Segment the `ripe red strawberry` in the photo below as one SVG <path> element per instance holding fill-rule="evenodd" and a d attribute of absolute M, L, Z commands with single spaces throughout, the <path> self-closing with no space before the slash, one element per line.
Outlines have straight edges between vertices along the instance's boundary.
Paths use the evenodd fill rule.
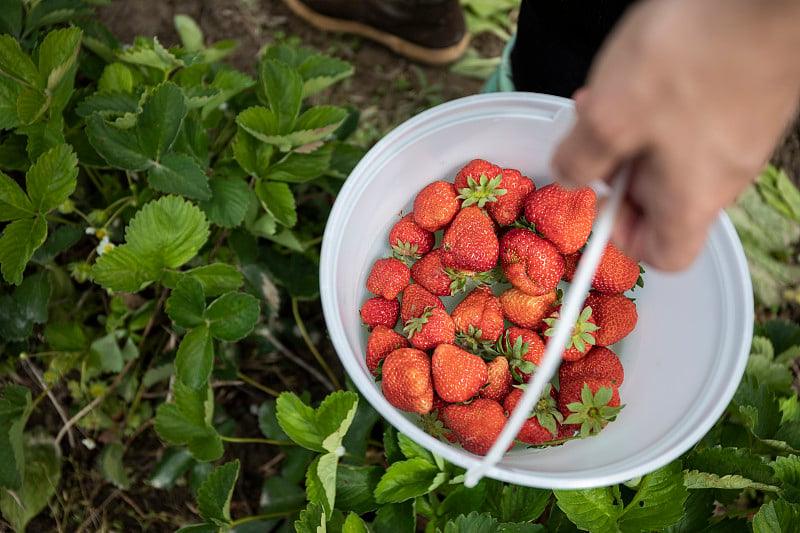
<path fill-rule="evenodd" d="M 546 348 L 545 343 L 537 332 L 530 329 L 519 327 L 511 327 L 506 330 L 497 344 L 499 352 L 508 358 L 510 369 L 513 376 L 517 381 L 523 383 L 528 381 L 540 363 Z"/>
<path fill-rule="evenodd" d="M 516 439 L 524 443 L 532 445 L 539 445 L 558 438 L 561 424 L 565 418 L 558 409 L 557 394 L 552 385 L 548 384 L 543 391 L 541 397 L 533 409 L 529 417 L 522 425 Z M 524 392 L 524 385 L 513 389 L 503 402 L 503 406 L 510 417 Z"/>
<path fill-rule="evenodd" d="M 431 411 L 421 418 L 423 430 L 427 433 L 439 438 L 443 438 L 452 443 L 457 443 L 456 439 L 452 432 L 446 425 L 444 418 L 444 409 L 449 403 L 441 399 L 434 391 L 433 405 Z"/>
<path fill-rule="evenodd" d="M 457 198 L 458 194 L 453 184 L 445 181 L 435 181 L 425 186 L 416 196 L 413 205 L 413 211 L 414 221 L 424 229 L 433 232 L 449 225 L 460 208 L 460 202 Z"/>
<path fill-rule="evenodd" d="M 592 315 L 592 308 L 584 306 L 574 325 L 571 336 L 569 337 L 562 355 L 562 359 L 566 361 L 573 361 L 584 357 L 589 350 L 595 343 L 595 339 L 594 332 L 598 329 L 596 324 Z M 554 332 L 560 317 L 561 306 L 559 305 L 551 312 L 550 316 L 543 320 L 547 327 L 544 329 L 543 334 L 547 342 Z"/>
<path fill-rule="evenodd" d="M 505 318 L 515 325 L 526 328 L 533 329 L 538 325 L 540 321 L 548 315 L 553 308 L 557 300 L 557 294 L 555 290 L 539 296 L 530 295 L 514 287 L 512 287 L 502 292 L 499 296 Z"/>
<path fill-rule="evenodd" d="M 558 400 L 559 410 L 564 417 L 564 424 L 573 426 L 582 438 L 597 433 L 609 423 L 615 419 L 621 409 L 620 399 L 618 390 L 609 379 L 589 376 L 560 383 Z"/>
<path fill-rule="evenodd" d="M 360 310 L 360 315 L 362 322 L 372 329 L 382 324 L 392 330 L 397 324 L 400 312 L 400 302 L 396 299 L 387 299 L 379 296 L 375 296 L 366 300 L 363 304 Z"/>
<path fill-rule="evenodd" d="M 401 218 L 391 229 L 389 235 L 389 243 L 395 255 L 402 260 L 416 260 L 428 253 L 433 247 L 435 243 L 435 237 L 434 233 L 423 228 L 415 221 L 413 213 L 409 213 Z"/>
<path fill-rule="evenodd" d="M 594 346 L 588 352 L 585 357 L 575 361 L 563 361 L 560 366 L 558 373 L 560 382 L 564 382 L 583 377 L 590 376 L 605 378 L 610 379 L 615 387 L 619 387 L 624 382 L 624 370 L 621 362 L 618 356 L 611 350 L 602 346 Z"/>
<path fill-rule="evenodd" d="M 408 348 L 411 346 L 407 339 L 399 333 L 379 323 L 372 331 L 368 339 L 366 349 L 366 363 L 369 370 L 376 376 L 380 373 L 379 369 L 382 361 L 394 350 L 400 348 Z"/>
<path fill-rule="evenodd" d="M 457 338 L 459 342 L 471 348 L 476 349 L 482 345 L 496 342 L 504 330 L 504 317 L 502 311 L 502 306 L 498 297 L 494 295 L 490 287 L 483 285 L 475 288 L 453 309 L 451 316 L 455 325 Z"/>
<path fill-rule="evenodd" d="M 409 267 L 401 261 L 392 257 L 390 258 L 382 258 L 375 261 L 366 281 L 366 288 L 375 295 L 383 297 L 387 299 L 393 299 L 397 297 L 409 283 L 411 278 L 411 272 Z"/>
<path fill-rule="evenodd" d="M 498 355 L 491 361 L 487 365 L 488 378 L 486 386 L 480 390 L 479 395 L 481 397 L 491 399 L 502 403 L 506 396 L 511 392 L 513 383 L 513 377 L 510 370 L 508 359 L 502 355 Z"/>
<path fill-rule="evenodd" d="M 632 332 L 638 322 L 638 314 L 635 302 L 623 294 L 603 294 L 594 290 L 590 290 L 584 305 L 591 307 L 594 320 L 598 328 L 594 333 L 595 337 L 595 344 L 601 346 L 609 346 L 618 342 Z"/>
<path fill-rule="evenodd" d="M 609 241 L 605 249 L 592 282 L 592 287 L 600 292 L 608 294 L 621 293 L 633 289 L 640 277 L 641 271 L 638 262 L 620 250 Z"/>
<path fill-rule="evenodd" d="M 432 373 L 434 392 L 445 401 L 452 403 L 465 402 L 476 396 L 481 389 L 487 384 L 488 378 L 487 366 L 483 359 L 455 345 L 449 344 L 439 344 L 435 349 L 432 356 Z"/>
<path fill-rule="evenodd" d="M 389 403 L 400 410 L 421 414 L 428 413 L 432 407 L 434 394 L 431 373 L 431 363 L 430 358 L 425 352 L 412 348 L 400 348 L 392 352 L 385 358 L 382 369 L 381 387 L 384 395 Z"/>
<path fill-rule="evenodd" d="M 577 268 L 578 262 L 581 256 L 581 252 L 579 251 L 569 254 L 563 255 L 565 267 L 565 271 L 563 277 L 564 280 L 570 282 L 573 280 L 574 275 Z"/>
<path fill-rule="evenodd" d="M 442 252 L 442 263 L 447 267 L 459 270 L 469 270 L 479 272 L 483 272 L 493 269 L 497 262 L 499 251 L 499 242 L 494 230 L 493 222 L 486 213 L 476 206 L 469 206 L 460 210 L 445 231 L 441 246 Z"/>
<path fill-rule="evenodd" d="M 404 325 L 403 331 L 407 336 L 412 346 L 421 350 L 429 350 L 434 348 L 440 344 L 452 344 L 455 340 L 455 327 L 451 318 L 447 311 L 438 307 L 430 307 L 423 312 L 421 316 L 408 320 Z"/>
<path fill-rule="evenodd" d="M 569 254 L 575 252 L 585 244 L 591 231 L 595 215 L 596 195 L 593 189 L 589 187 L 583 187 L 575 189 L 567 189 L 556 183 L 551 183 L 532 192 L 525 199 L 524 215 L 527 221 L 534 225 L 537 232 L 552 242 L 561 254 Z"/>
<path fill-rule="evenodd" d="M 485 208 L 487 212 L 498 225 L 505 226 L 513 224 L 522 214 L 524 207 L 524 201 L 528 194 L 536 188 L 534 182 L 529 178 L 521 174 L 518 170 L 512 169 L 502 169 L 502 181 L 499 186 L 507 191 L 505 194 L 497 197 L 496 201 L 486 204 Z"/>
<path fill-rule="evenodd" d="M 454 179 L 454 183 L 462 208 L 474 205 L 481 208 L 495 202 L 506 193 L 506 189 L 502 187 L 502 168 L 484 159 L 474 159 L 459 170 Z"/>
<path fill-rule="evenodd" d="M 449 404 L 444 409 L 444 417 L 446 426 L 450 429 L 457 440 L 465 450 L 478 455 L 485 455 L 489 450 L 501 432 L 507 420 L 504 410 L 501 404 L 493 400 L 482 398 L 477 398 L 467 404 Z M 513 443 L 509 447 L 513 447 Z"/>
<path fill-rule="evenodd" d="M 404 290 L 401 296 L 400 311 L 400 319 L 402 324 L 406 324 L 410 319 L 418 317 L 429 307 L 437 307 L 445 310 L 444 303 L 439 298 L 417 283 L 410 283 Z"/>
<path fill-rule="evenodd" d="M 440 296 L 450 296 L 453 280 L 448 274 L 441 260 L 441 248 L 435 248 L 413 263 L 411 267 L 411 278 L 430 292 L 435 295 Z"/>
<path fill-rule="evenodd" d="M 523 228 L 514 228 L 504 234 L 500 241 L 500 251 L 499 258 L 503 272 L 510 283 L 515 287 L 531 295 L 541 295 L 555 290 L 564 273 L 564 260 L 553 244 L 537 235 L 533 231 Z"/>

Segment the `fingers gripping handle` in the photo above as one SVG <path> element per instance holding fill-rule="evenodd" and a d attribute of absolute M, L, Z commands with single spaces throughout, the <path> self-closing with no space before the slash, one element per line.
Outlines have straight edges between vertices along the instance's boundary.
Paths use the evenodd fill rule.
<path fill-rule="evenodd" d="M 545 387 L 556 371 L 561 361 L 561 355 L 580 312 L 611 233 L 615 216 L 627 185 L 628 177 L 628 166 L 623 166 L 614 179 L 610 195 L 604 207 L 595 220 L 591 236 L 585 248 L 561 308 L 561 318 L 556 324 L 554 332 L 547 344 L 542 361 L 500 434 L 482 461 L 467 470 L 464 482 L 465 486 L 472 487 L 499 461 L 514 439 L 540 397 Z"/>

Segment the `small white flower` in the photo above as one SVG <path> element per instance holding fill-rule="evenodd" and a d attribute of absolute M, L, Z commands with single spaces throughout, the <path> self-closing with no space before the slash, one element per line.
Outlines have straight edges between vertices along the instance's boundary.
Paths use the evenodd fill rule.
<path fill-rule="evenodd" d="M 96 253 L 100 256 L 112 249 L 116 246 L 110 242 L 108 235 L 104 235 L 96 248 Z"/>
<path fill-rule="evenodd" d="M 86 448 L 90 450 L 94 450 L 96 448 L 96 444 L 94 440 L 90 438 L 86 438 L 81 441 L 81 442 Z"/>

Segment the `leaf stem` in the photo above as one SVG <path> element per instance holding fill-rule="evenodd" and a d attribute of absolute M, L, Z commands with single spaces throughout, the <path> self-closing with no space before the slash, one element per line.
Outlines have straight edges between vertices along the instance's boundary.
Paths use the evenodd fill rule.
<path fill-rule="evenodd" d="M 253 515 L 241 518 L 231 522 L 230 524 L 231 528 L 244 523 L 251 522 L 261 520 L 267 520 L 277 518 L 281 518 L 294 515 L 304 510 L 300 508 L 292 510 L 279 512 L 262 514 L 258 515 Z"/>
<path fill-rule="evenodd" d="M 298 446 L 298 444 L 292 441 L 285 441 L 270 439 L 242 437 L 229 437 L 222 435 L 220 437 L 222 441 L 243 444 L 263 444 L 279 446 Z"/>
<path fill-rule="evenodd" d="M 329 366 L 320 353 L 316 348 L 311 340 L 304 323 L 299 313 L 297 297 L 293 297 L 291 302 L 292 304 L 292 311 L 297 325 L 306 344 L 337 390 L 342 388 L 337 378 Z"/>
<path fill-rule="evenodd" d="M 280 394 L 279 392 L 260 383 L 238 370 L 237 374 L 237 378 L 249 385 L 264 392 L 269 395 L 277 398 Z"/>

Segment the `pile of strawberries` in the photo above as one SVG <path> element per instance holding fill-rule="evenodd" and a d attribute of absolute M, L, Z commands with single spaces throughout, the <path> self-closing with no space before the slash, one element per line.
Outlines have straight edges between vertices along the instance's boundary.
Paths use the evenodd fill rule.
<path fill-rule="evenodd" d="M 424 429 L 475 454 L 485 455 L 501 431 L 540 362 L 559 315 L 563 285 L 571 280 L 595 218 L 596 194 L 590 187 L 567 189 L 553 183 L 539 188 L 518 170 L 504 168 L 483 159 L 474 159 L 460 170 L 452 181 L 434 181 L 418 191 L 412 210 L 392 226 L 388 239 L 393 255 L 374 261 L 365 285 L 370 294 L 360 309 L 361 320 L 369 330 L 365 362 L 378 380 L 388 403 L 403 411 L 421 414 Z M 626 293 L 641 283 L 641 266 L 609 242 L 563 356 L 557 379 L 552 380 L 515 440 L 530 446 L 546 446 L 595 434 L 615 418 L 622 407 L 618 390 L 625 374 L 618 356 L 610 347 L 634 330 L 638 317 L 635 303 Z"/>

